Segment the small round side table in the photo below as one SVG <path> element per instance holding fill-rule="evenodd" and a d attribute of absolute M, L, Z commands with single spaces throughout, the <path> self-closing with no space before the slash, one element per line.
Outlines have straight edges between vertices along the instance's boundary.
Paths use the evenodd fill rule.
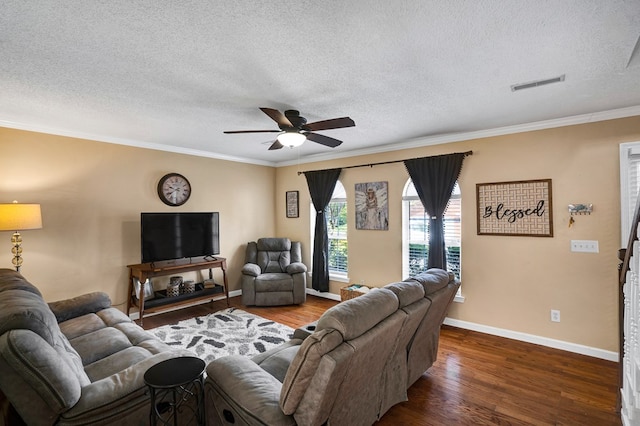
<path fill-rule="evenodd" d="M 163 361 L 151 367 L 145 372 L 144 379 L 150 390 L 151 403 L 150 418 L 150 424 L 156 426 L 157 424 L 178 426 L 178 413 L 181 419 L 186 419 L 186 424 L 204 425 L 204 407 L 203 403 L 204 375 L 205 363 L 202 359 L 195 357 L 179 357 Z"/>

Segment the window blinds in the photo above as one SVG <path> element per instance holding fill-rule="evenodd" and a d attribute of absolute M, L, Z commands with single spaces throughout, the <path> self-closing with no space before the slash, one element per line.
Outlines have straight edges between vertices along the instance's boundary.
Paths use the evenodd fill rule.
<path fill-rule="evenodd" d="M 640 185 L 640 142 L 621 144 L 620 151 L 621 194 L 621 222 L 622 228 L 621 239 L 621 247 L 625 247 L 627 244 L 632 221 L 634 216 Z"/>

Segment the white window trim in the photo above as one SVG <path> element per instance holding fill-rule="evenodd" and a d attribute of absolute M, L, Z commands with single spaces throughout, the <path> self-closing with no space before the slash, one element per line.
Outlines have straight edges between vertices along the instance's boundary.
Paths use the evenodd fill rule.
<path fill-rule="evenodd" d="M 633 218 L 631 211 L 635 206 L 631 204 L 631 182 L 629 181 L 630 161 L 632 157 L 640 157 L 640 141 L 625 143 L 620 144 L 620 176 L 621 222 L 621 247 L 626 247 L 628 243 L 628 238 Z"/>
<path fill-rule="evenodd" d="M 329 276 L 330 280 L 340 282 L 346 283 L 350 283 L 350 280 L 348 274 L 343 274 L 338 272 L 330 271 Z"/>

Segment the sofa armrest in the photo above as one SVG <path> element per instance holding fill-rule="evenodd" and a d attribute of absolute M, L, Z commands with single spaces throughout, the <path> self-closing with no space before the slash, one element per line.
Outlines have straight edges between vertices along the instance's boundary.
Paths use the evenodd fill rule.
<path fill-rule="evenodd" d="M 216 359 L 209 363 L 206 369 L 207 375 L 205 390 L 207 404 L 212 400 L 220 401 L 214 405 L 216 410 L 221 410 L 217 415 L 222 415 L 222 410 L 231 411 L 234 418 L 238 419 L 251 420 L 246 423 L 238 422 L 242 424 L 291 425 L 296 424 L 293 418 L 284 414 L 279 405 L 279 400 L 282 384 L 276 379 L 248 358 L 240 356 L 227 356 Z"/>
<path fill-rule="evenodd" d="M 250 263 L 248 263 L 243 266 L 242 270 L 242 274 L 256 277 L 260 275 L 261 271 L 260 267 L 256 264 Z"/>
<path fill-rule="evenodd" d="M 161 352 L 128 367 L 120 372 L 96 381 L 82 388 L 81 398 L 72 408 L 61 414 L 64 424 L 92 424 L 96 423 L 109 424 L 125 420 L 134 423 L 129 417 L 143 405 L 150 406 L 148 388 L 144 381 L 144 375 L 148 368 L 164 360 L 181 356 L 194 356 L 191 352 L 184 350 L 175 350 L 173 351 Z M 143 419 L 147 420 L 149 409 L 145 407 Z"/>
<path fill-rule="evenodd" d="M 294 332 L 292 339 L 298 339 L 303 340 L 307 338 L 309 336 L 314 333 L 317 327 L 317 322 L 319 321 L 315 321 L 313 322 L 308 324 L 301 327 L 297 328 Z"/>
<path fill-rule="evenodd" d="M 287 266 L 286 272 L 292 275 L 292 274 L 299 273 L 303 273 L 307 271 L 307 267 L 303 263 L 297 262 L 296 263 L 292 263 Z"/>
<path fill-rule="evenodd" d="M 56 317 L 58 322 L 58 323 L 90 313 L 95 313 L 101 310 L 111 307 L 111 301 L 108 295 L 103 292 L 93 292 L 69 299 L 48 303 L 49 307 Z"/>

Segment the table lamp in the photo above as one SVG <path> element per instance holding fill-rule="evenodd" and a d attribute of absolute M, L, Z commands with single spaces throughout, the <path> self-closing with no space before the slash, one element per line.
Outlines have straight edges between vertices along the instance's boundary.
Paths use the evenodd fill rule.
<path fill-rule="evenodd" d="M 42 228 L 42 222 L 40 204 L 21 204 L 16 201 L 12 203 L 0 204 L 0 231 L 14 231 L 11 240 L 13 246 L 12 250 L 13 256 L 12 264 L 16 267 L 16 271 L 20 271 L 20 267 L 23 262 L 22 255 L 22 238 L 19 231 L 23 230 L 38 229 Z"/>

